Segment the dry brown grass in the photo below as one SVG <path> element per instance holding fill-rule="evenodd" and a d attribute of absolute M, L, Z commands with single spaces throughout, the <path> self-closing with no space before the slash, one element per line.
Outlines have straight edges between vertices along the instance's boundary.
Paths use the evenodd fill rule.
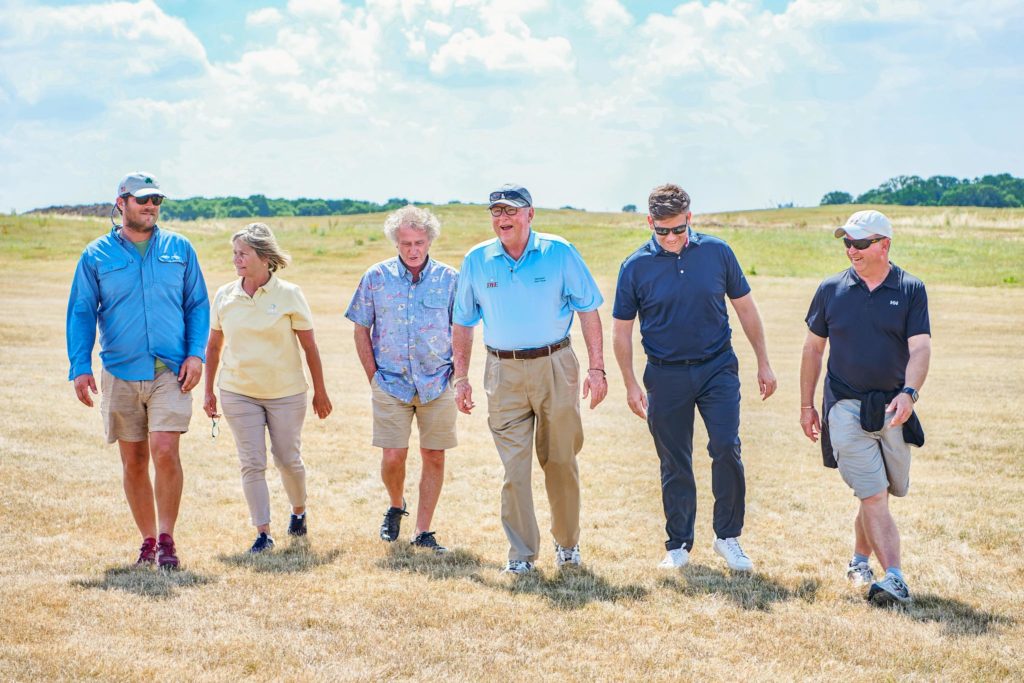
<path fill-rule="evenodd" d="M 558 574 L 546 552 L 537 576 L 513 580 L 498 575 L 507 548 L 497 515 L 501 467 L 486 427 L 485 405 L 459 423 L 461 446 L 450 453 L 446 484 L 435 520 L 440 539 L 459 550 L 443 560 L 377 542 L 376 529 L 386 503 L 370 438 L 369 393 L 354 356 L 349 325 L 341 315 L 360 270 L 387 250 L 379 241 L 355 258 L 321 258 L 295 247 L 296 265 L 286 276 L 303 285 L 313 307 L 335 413 L 326 421 L 308 421 L 303 446 L 309 470 L 311 536 L 308 543 L 289 544 L 282 527 L 287 502 L 271 472 L 279 550 L 269 557 L 249 558 L 243 552 L 251 541 L 230 433 L 212 440 L 197 400 L 192 432 L 182 439 L 187 484 L 177 537 L 185 570 L 171 575 L 129 568 L 137 538 L 121 489 L 117 449 L 104 445 L 98 413 L 78 404 L 65 377 L 64 310 L 74 256 L 83 243 L 75 230 L 75 244 L 36 260 L 0 251 L 0 334 L 4 415 L 0 435 L 0 596 L 0 679 L 382 680 L 579 679 L 613 680 L 774 679 L 1020 680 L 1024 675 L 1024 569 L 1020 540 L 1024 531 L 1021 400 L 1024 290 L 930 284 L 934 340 L 933 369 L 919 408 L 930 440 L 915 456 L 912 494 L 894 505 L 904 540 L 905 568 L 917 601 L 908 611 L 873 610 L 843 579 L 856 501 L 797 428 L 797 375 L 805 309 L 817 279 L 805 277 L 752 277 L 780 384 L 780 393 L 762 405 L 756 398 L 752 357 L 744 340 L 738 340 L 744 384 L 742 436 L 748 475 L 748 517 L 743 542 L 759 568 L 752 577 L 731 575 L 710 549 L 710 484 L 701 431 L 696 440 L 700 509 L 692 565 L 677 575 L 657 572 L 663 537 L 656 457 L 644 424 L 629 413 L 616 371 L 607 403 L 585 414 L 586 445 L 581 456 L 585 569 Z M 200 249 L 211 289 L 230 278 L 223 238 L 233 224 L 195 227 L 196 237 L 216 235 Z M 596 275 L 610 301 L 616 270 L 604 266 Z M 548 521 L 540 478 L 535 487 L 542 529 Z M 483 356 L 478 348 L 470 378 L 479 388 Z"/>

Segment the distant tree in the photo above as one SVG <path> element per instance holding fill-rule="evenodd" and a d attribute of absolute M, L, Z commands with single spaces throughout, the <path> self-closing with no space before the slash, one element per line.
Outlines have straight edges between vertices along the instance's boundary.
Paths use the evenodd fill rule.
<path fill-rule="evenodd" d="M 1021 203 L 1015 196 L 992 185 L 986 184 L 972 184 L 959 186 L 944 193 L 939 203 L 948 206 L 1008 207 L 1020 207 Z"/>
<path fill-rule="evenodd" d="M 853 202 L 853 197 L 850 193 L 841 191 L 831 191 L 823 196 L 820 202 L 820 206 L 831 205 L 836 205 L 849 204 Z"/>
<path fill-rule="evenodd" d="M 247 202 L 252 206 L 256 216 L 265 217 L 273 215 L 271 212 L 271 207 L 266 197 L 262 194 L 250 195 Z"/>
<path fill-rule="evenodd" d="M 622 207 L 622 212 L 629 213 L 637 213 L 637 206 L 634 204 L 627 204 Z"/>

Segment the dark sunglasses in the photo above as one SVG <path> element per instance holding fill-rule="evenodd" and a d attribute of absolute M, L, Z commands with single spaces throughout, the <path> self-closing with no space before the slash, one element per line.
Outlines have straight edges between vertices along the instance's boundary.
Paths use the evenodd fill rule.
<path fill-rule="evenodd" d="M 495 206 L 488 209 L 493 217 L 500 217 L 503 213 L 509 216 L 513 216 L 517 214 L 518 210 L 518 207 L 502 206 Z"/>
<path fill-rule="evenodd" d="M 685 223 L 681 225 L 673 227 L 663 227 L 653 226 L 654 231 L 660 236 L 667 236 L 670 232 L 675 235 L 680 235 L 687 231 L 689 227 L 689 223 Z"/>
<path fill-rule="evenodd" d="M 135 197 L 136 204 L 145 205 L 151 202 L 156 206 L 160 206 L 165 197 L 158 195 L 150 195 L 143 197 Z M 121 196 L 127 201 L 127 198 L 134 195 L 126 194 Z"/>
<path fill-rule="evenodd" d="M 528 201 L 519 193 L 515 191 L 496 191 L 489 194 L 489 202 L 492 203 L 502 200 Z"/>
<path fill-rule="evenodd" d="M 884 237 L 857 239 L 851 239 L 844 237 L 843 242 L 847 249 L 852 247 L 858 250 L 863 250 L 867 249 L 872 245 L 886 238 Z"/>

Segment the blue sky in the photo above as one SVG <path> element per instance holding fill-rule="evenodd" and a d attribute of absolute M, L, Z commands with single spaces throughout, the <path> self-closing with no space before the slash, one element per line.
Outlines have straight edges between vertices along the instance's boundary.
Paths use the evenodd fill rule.
<path fill-rule="evenodd" d="M 816 0 L 771 1 L 477 0 L 283 0 L 275 2 L 168 0 L 133 2 L 5 2 L 0 5 L 0 211 L 111 199 L 119 176 L 132 169 L 148 170 L 175 196 L 265 193 L 269 196 L 481 201 L 492 187 L 511 179 L 529 186 L 539 206 L 616 210 L 629 202 L 642 207 L 649 189 L 660 182 L 676 181 L 691 191 L 696 211 L 762 208 L 786 202 L 812 206 L 830 189 L 859 193 L 897 174 L 975 176 L 1003 172 L 1024 176 L 1024 46 L 1024 4 L 1018 1 Z"/>

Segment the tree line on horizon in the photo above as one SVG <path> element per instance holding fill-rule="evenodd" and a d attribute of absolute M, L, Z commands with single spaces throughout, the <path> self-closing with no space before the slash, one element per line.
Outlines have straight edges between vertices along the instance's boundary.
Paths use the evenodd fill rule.
<path fill-rule="evenodd" d="M 856 197 L 845 191 L 832 191 L 822 197 L 819 205 L 858 204 L 884 204 L 934 206 L 1020 207 L 1024 206 L 1024 179 L 1015 177 L 1008 173 L 988 175 L 973 179 L 960 179 L 949 176 L 933 176 L 926 179 L 919 176 L 898 176 L 891 178 L 880 185 Z"/>
<path fill-rule="evenodd" d="M 393 211 L 411 202 L 404 198 L 391 198 L 382 203 L 363 200 L 343 199 L 322 199 L 300 198 L 296 199 L 268 198 L 264 195 L 256 194 L 245 198 L 232 196 L 224 197 L 193 197 L 185 199 L 169 199 L 161 205 L 161 217 L 166 220 L 188 221 L 201 219 L 347 215 Z M 99 203 L 90 205 L 56 206 L 32 210 L 26 213 L 33 214 L 54 213 L 93 216 L 105 216 L 110 214 L 113 208 L 112 203 Z"/>

